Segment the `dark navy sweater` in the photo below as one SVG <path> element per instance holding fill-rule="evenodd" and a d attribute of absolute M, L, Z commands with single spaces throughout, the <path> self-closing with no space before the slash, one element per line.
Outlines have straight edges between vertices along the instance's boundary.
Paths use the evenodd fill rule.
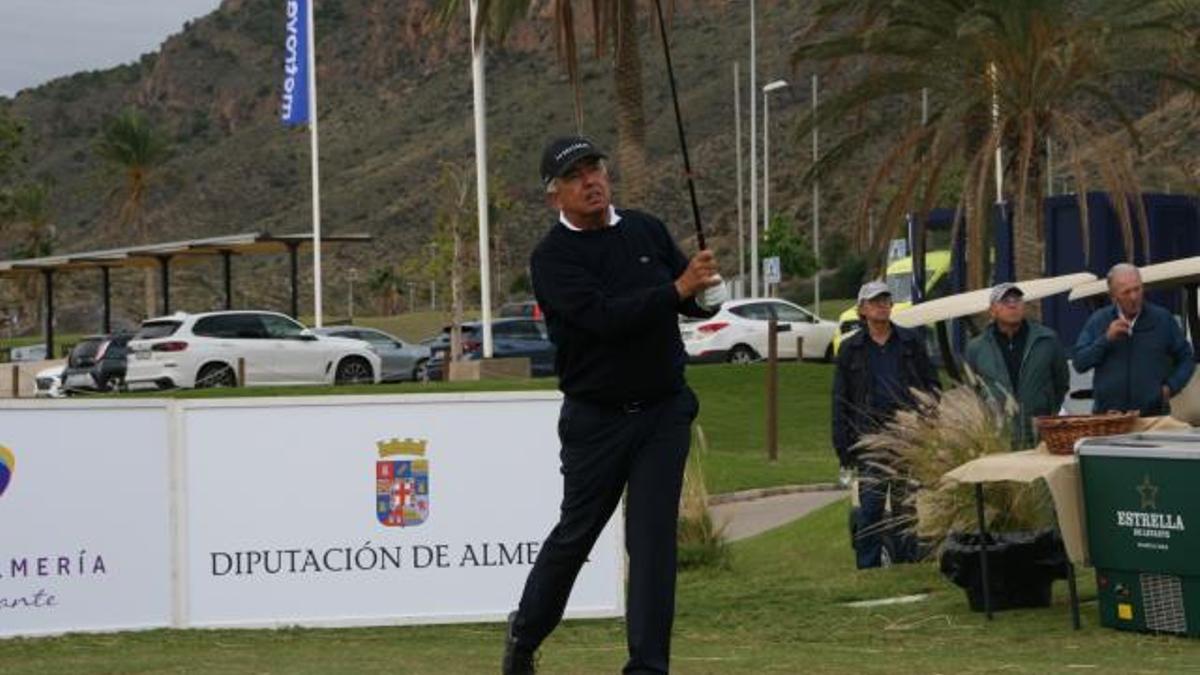
<path fill-rule="evenodd" d="M 567 396 L 604 405 L 656 401 L 683 389 L 686 357 L 678 327 L 678 313 L 703 318 L 712 314 L 699 309 L 694 300 L 680 301 L 673 282 L 684 271 L 688 262 L 661 221 L 638 211 L 618 210 L 619 223 L 599 230 L 573 231 L 556 221 L 531 255 L 531 273 L 535 296 L 545 316 L 551 340 L 556 346 L 556 371 L 560 379 L 560 388 Z"/>

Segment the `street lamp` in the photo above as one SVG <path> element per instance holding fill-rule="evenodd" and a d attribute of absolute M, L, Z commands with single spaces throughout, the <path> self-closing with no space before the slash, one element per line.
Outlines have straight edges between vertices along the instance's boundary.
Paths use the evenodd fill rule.
<path fill-rule="evenodd" d="M 763 167 L 763 230 L 765 234 L 769 229 L 769 194 L 770 190 L 769 167 L 769 93 L 789 86 L 785 80 L 780 79 L 769 83 L 763 86 Z M 764 280 L 762 296 L 768 295 L 767 288 L 768 284 Z"/>
<path fill-rule="evenodd" d="M 751 278 L 750 293 L 752 298 L 758 293 L 759 267 L 757 209 L 757 140 L 756 136 L 757 118 L 756 104 L 757 98 L 753 93 L 757 87 L 756 44 L 756 19 L 755 8 L 756 0 L 750 0 L 750 79 L 749 83 L 750 103 L 750 182 L 749 186 L 750 198 L 750 268 Z"/>

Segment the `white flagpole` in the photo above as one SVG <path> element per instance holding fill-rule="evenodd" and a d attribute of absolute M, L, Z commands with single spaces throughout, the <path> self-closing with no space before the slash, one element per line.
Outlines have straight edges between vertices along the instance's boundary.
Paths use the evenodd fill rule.
<path fill-rule="evenodd" d="M 307 76 L 310 138 L 313 238 L 313 275 L 314 325 L 319 328 L 323 326 L 322 303 L 321 230 L 318 135 L 315 44 L 314 0 L 310 0 L 306 3 L 307 15 Z"/>
<path fill-rule="evenodd" d="M 472 67 L 475 147 L 477 182 L 477 202 L 479 241 L 481 307 L 481 320 L 483 331 L 483 358 L 493 358 L 493 344 L 491 320 L 489 235 L 488 204 L 486 123 L 485 83 L 484 72 L 484 35 L 476 36 L 478 0 L 470 0 L 470 13 L 472 44 Z"/>

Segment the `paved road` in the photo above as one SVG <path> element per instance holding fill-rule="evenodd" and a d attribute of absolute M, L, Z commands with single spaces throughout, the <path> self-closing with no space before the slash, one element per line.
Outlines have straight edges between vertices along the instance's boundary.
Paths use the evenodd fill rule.
<path fill-rule="evenodd" d="M 756 499 L 728 502 L 709 506 L 716 527 L 725 524 L 725 534 L 728 542 L 747 538 L 786 524 L 849 494 L 843 490 L 824 491 L 809 491 L 769 496 Z"/>

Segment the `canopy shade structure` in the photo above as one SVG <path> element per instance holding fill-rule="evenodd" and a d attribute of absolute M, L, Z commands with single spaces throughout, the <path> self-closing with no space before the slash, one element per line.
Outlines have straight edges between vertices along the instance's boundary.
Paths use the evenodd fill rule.
<path fill-rule="evenodd" d="M 309 233 L 274 235 L 267 232 L 241 234 L 34 258 L 0 261 L 0 280 L 42 275 L 45 286 L 45 339 L 47 358 L 53 358 L 54 293 L 54 278 L 57 273 L 90 270 L 100 270 L 103 301 L 102 333 L 111 333 L 111 297 L 110 272 L 114 269 L 159 269 L 161 312 L 165 315 L 171 313 L 170 294 L 170 269 L 173 264 L 195 263 L 207 258 L 218 257 L 223 258 L 223 275 L 226 309 L 232 309 L 232 256 L 288 253 L 290 259 L 291 315 L 297 316 L 299 287 L 298 256 L 301 247 L 312 245 L 313 235 Z M 373 237 L 368 234 L 321 235 L 321 243 L 369 243 Z"/>
<path fill-rule="evenodd" d="M 1143 285 L 1146 289 L 1172 288 L 1200 284 L 1200 255 L 1139 267 Z M 1101 279 L 1075 288 L 1069 294 L 1069 300 L 1074 301 L 1107 294 L 1107 280 Z"/>
<path fill-rule="evenodd" d="M 970 316 L 988 311 L 991 288 L 985 288 L 919 303 L 896 313 L 891 317 L 897 325 L 910 328 Z M 1083 284 L 1096 281 L 1096 276 L 1086 271 L 1054 277 L 1042 278 L 1016 282 L 1016 286 L 1024 293 L 1025 300 L 1032 301 L 1070 291 Z"/>

